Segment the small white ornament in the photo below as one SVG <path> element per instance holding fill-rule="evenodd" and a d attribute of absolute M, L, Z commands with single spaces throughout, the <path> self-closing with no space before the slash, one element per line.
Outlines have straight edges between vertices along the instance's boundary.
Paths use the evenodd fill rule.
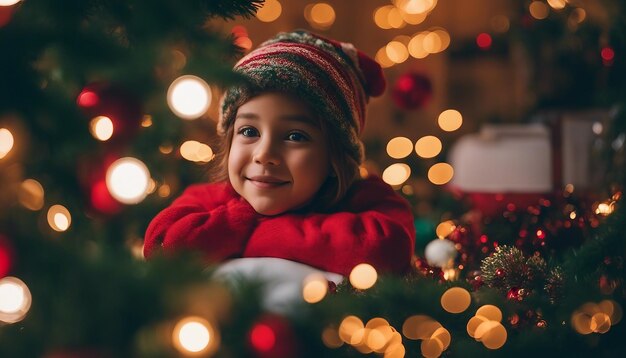
<path fill-rule="evenodd" d="M 435 239 L 428 244 L 425 248 L 425 256 L 428 263 L 431 266 L 443 268 L 448 268 L 452 266 L 457 255 L 457 251 L 453 242 L 449 240 L 445 239 Z"/>

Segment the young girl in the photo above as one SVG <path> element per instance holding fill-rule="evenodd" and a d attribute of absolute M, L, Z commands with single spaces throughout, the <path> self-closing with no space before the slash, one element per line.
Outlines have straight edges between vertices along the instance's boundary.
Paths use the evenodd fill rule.
<path fill-rule="evenodd" d="M 147 259 L 161 251 L 200 250 L 212 263 L 221 263 L 234 258 L 278 258 L 300 263 L 328 272 L 346 275 L 359 263 L 370 263 L 381 273 L 403 273 L 409 269 L 414 246 L 413 216 L 407 202 L 378 177 L 359 178 L 359 166 L 364 156 L 359 136 L 365 122 L 365 110 L 369 97 L 382 95 L 385 83 L 380 66 L 350 44 L 329 40 L 304 31 L 277 34 L 243 58 L 233 68 L 247 79 L 245 85 L 228 88 L 223 98 L 218 130 L 223 139 L 222 178 L 217 182 L 191 186 L 167 208 L 154 218 L 146 231 L 144 253 Z"/>

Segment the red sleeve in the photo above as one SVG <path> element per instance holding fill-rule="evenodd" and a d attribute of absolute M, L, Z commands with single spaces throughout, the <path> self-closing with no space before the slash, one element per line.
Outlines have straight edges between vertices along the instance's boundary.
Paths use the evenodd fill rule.
<path fill-rule="evenodd" d="M 390 186 L 377 177 L 372 177 L 355 183 L 344 200 L 344 204 L 339 207 L 341 211 L 329 214 L 315 213 L 304 214 L 290 213 L 263 219 L 250 238 L 244 252 L 244 257 L 276 257 L 298 261 L 328 271 L 348 275 L 355 265 L 362 263 L 368 263 L 374 266 L 378 272 L 402 273 L 408 270 L 414 249 L 415 235 L 412 212 L 406 200 L 396 194 Z"/>
<path fill-rule="evenodd" d="M 182 250 L 193 250 L 205 253 L 207 258 L 212 261 L 221 261 L 232 256 L 241 256 L 246 242 L 257 222 L 258 215 L 246 200 L 240 197 L 228 183 L 215 183 L 190 186 L 187 190 L 168 207 L 162 211 L 152 220 L 147 229 L 144 244 L 144 255 L 147 259 L 159 251 L 170 252 Z"/>

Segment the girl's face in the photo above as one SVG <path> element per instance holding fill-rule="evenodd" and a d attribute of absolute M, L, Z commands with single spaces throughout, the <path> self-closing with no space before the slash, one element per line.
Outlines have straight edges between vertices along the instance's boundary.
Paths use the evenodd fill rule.
<path fill-rule="evenodd" d="M 304 103 L 287 95 L 276 93 L 266 93 L 253 98 L 238 108 L 234 125 L 233 136 L 228 159 L 228 168 L 229 180 L 236 191 L 251 204 L 258 213 L 265 215 L 275 215 L 303 207 L 311 201 L 329 175 L 330 165 L 329 154 L 326 143 L 326 139 L 319 127 L 315 123 L 315 119 Z"/>

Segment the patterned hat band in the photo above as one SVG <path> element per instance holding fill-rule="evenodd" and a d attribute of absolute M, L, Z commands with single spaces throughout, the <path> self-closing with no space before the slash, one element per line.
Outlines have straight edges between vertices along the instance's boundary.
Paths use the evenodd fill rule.
<path fill-rule="evenodd" d="M 238 108 L 246 102 L 261 93 L 276 92 L 293 95 L 308 104 L 320 120 L 324 120 L 335 138 L 340 140 L 343 147 L 360 163 L 364 157 L 363 148 L 359 136 L 365 125 L 366 105 L 371 95 L 375 96 L 383 94 L 385 83 L 380 66 L 370 58 L 355 49 L 352 45 L 324 39 L 303 30 L 289 33 L 281 33 L 262 44 L 243 58 L 235 65 L 234 70 L 244 76 L 246 80 L 245 84 L 228 88 L 223 97 L 218 132 L 222 134 L 233 124 Z"/>

